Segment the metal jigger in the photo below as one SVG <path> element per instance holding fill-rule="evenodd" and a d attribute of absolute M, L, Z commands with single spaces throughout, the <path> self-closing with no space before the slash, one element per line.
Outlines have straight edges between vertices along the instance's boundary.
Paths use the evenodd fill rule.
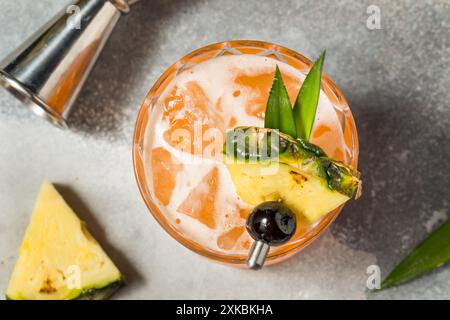
<path fill-rule="evenodd" d="M 6 89 L 23 102 L 38 115 L 63 128 L 67 127 L 67 119 L 72 106 L 86 79 L 111 33 L 122 14 L 129 12 L 129 6 L 139 0 L 78 0 L 64 9 L 0 63 L 0 82 Z"/>

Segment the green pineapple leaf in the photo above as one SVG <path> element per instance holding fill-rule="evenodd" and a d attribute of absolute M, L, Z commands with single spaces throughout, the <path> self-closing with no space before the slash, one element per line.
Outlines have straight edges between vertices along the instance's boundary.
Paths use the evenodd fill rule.
<path fill-rule="evenodd" d="M 296 128 L 297 137 L 309 141 L 314 123 L 320 93 L 322 73 L 323 66 L 326 53 L 325 49 L 316 61 L 306 77 L 302 85 L 294 105 L 294 109 L 293 110 Z"/>
<path fill-rule="evenodd" d="M 449 220 L 430 235 L 421 243 L 407 256 L 402 260 L 384 280 L 381 285 L 381 289 L 384 289 L 401 284 L 439 267 L 450 261 L 450 220 Z"/>
<path fill-rule="evenodd" d="M 265 115 L 265 128 L 277 129 L 284 133 L 288 134 L 295 138 L 297 135 L 293 112 L 288 93 L 284 84 L 280 70 L 277 65 L 274 80 L 271 88 L 267 103 Z"/>

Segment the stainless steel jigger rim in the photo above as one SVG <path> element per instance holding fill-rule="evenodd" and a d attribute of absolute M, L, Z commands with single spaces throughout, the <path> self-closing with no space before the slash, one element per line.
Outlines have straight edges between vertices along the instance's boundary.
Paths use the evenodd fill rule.
<path fill-rule="evenodd" d="M 57 113 L 46 103 L 39 96 L 35 94 L 31 91 L 24 85 L 15 79 L 6 72 L 4 70 L 0 70 L 0 83 L 4 88 L 18 99 L 30 109 L 33 113 L 59 127 L 64 129 L 68 128 L 67 122 L 62 116 Z"/>

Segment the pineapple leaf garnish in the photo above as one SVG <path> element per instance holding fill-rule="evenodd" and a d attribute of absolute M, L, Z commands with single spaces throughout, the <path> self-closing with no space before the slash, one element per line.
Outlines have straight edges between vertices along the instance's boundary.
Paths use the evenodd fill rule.
<path fill-rule="evenodd" d="M 381 285 L 381 289 L 384 289 L 401 284 L 441 266 L 450 261 L 450 220 L 449 220 L 430 235 L 411 252 L 408 256 L 404 258 L 384 280 Z"/>
<path fill-rule="evenodd" d="M 277 65 L 274 80 L 271 88 L 267 103 L 265 115 L 265 128 L 277 129 L 284 133 L 288 134 L 294 137 L 297 137 L 293 112 L 288 93 L 284 84 L 280 70 Z"/>
<path fill-rule="evenodd" d="M 320 93 L 322 72 L 326 52 L 325 49 L 316 61 L 305 79 L 300 89 L 293 108 L 290 102 L 288 93 L 283 81 L 279 67 L 277 66 L 273 82 L 268 99 L 265 115 L 265 128 L 276 129 L 295 138 L 300 138 L 306 141 L 309 141 L 314 123 Z"/>
<path fill-rule="evenodd" d="M 316 61 L 305 79 L 302 85 L 294 105 L 293 113 L 296 125 L 297 135 L 300 138 L 309 141 L 314 123 L 320 92 L 322 72 L 326 51 L 325 49 Z"/>

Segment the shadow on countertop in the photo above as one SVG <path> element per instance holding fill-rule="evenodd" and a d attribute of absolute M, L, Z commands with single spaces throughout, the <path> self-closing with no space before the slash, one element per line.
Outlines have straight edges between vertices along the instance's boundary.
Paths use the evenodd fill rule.
<path fill-rule="evenodd" d="M 408 96 L 397 93 L 392 89 L 382 94 L 375 92 L 360 98 L 348 96 L 349 103 L 352 107 L 357 122 L 360 146 L 359 169 L 362 173 L 363 185 L 363 195 L 358 201 L 350 201 L 330 229 L 334 237 L 352 248 L 369 252 L 375 255 L 384 277 L 430 232 L 445 221 L 449 204 L 450 191 L 447 187 L 449 181 L 450 163 L 448 159 L 450 155 L 450 137 L 445 122 L 450 115 L 441 114 L 447 119 L 439 119 L 439 112 L 427 100 L 426 92 L 417 92 Z"/>

